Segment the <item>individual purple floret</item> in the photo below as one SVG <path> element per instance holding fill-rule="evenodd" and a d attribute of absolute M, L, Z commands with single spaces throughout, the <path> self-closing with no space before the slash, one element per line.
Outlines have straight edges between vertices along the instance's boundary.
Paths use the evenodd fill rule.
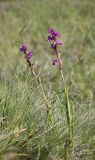
<path fill-rule="evenodd" d="M 53 37 L 49 35 L 47 39 L 49 41 L 53 40 Z"/>
<path fill-rule="evenodd" d="M 57 47 L 53 44 L 50 44 L 51 48 L 54 49 Z"/>
<path fill-rule="evenodd" d="M 62 44 L 63 43 L 59 40 L 56 40 L 56 44 L 61 46 Z"/>
<path fill-rule="evenodd" d="M 51 48 L 54 48 L 54 44 L 50 44 Z"/>
<path fill-rule="evenodd" d="M 22 52 L 26 52 L 27 48 L 27 45 L 24 45 L 24 44 L 20 46 L 20 51 Z"/>
<path fill-rule="evenodd" d="M 52 65 L 56 65 L 54 64 L 58 63 L 58 59 L 52 59 Z"/>
<path fill-rule="evenodd" d="M 54 29 L 50 28 L 48 31 L 49 34 L 52 34 L 54 31 Z"/>
<path fill-rule="evenodd" d="M 50 28 L 48 31 L 48 35 L 49 34 L 53 36 L 53 40 L 55 37 L 60 37 L 60 34 L 56 31 L 54 29 Z"/>
<path fill-rule="evenodd" d="M 27 57 L 30 59 L 32 56 L 32 51 L 30 51 L 27 53 Z"/>
<path fill-rule="evenodd" d="M 51 34 L 55 37 L 60 37 L 60 34 L 57 32 L 55 31 Z"/>

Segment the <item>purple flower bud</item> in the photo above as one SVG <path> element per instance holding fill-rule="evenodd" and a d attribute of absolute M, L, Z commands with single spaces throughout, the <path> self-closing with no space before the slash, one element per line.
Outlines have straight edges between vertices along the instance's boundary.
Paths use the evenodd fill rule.
<path fill-rule="evenodd" d="M 32 56 L 32 51 L 30 51 L 27 53 L 27 57 L 30 59 Z"/>
<path fill-rule="evenodd" d="M 48 31 L 49 34 L 52 34 L 54 31 L 54 29 L 50 28 Z"/>
<path fill-rule="evenodd" d="M 54 64 L 58 63 L 58 59 L 52 59 L 52 65 L 56 65 Z"/>
<path fill-rule="evenodd" d="M 20 46 L 20 51 L 22 52 L 26 52 L 27 48 L 27 45 L 22 44 L 24 45 Z"/>
<path fill-rule="evenodd" d="M 56 40 L 56 44 L 61 46 L 62 44 L 63 43 L 59 40 Z"/>

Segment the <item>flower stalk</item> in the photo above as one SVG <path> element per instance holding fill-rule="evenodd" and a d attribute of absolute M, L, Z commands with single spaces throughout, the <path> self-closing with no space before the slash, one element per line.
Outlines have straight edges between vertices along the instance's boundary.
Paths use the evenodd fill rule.
<path fill-rule="evenodd" d="M 35 68 L 34 63 L 31 62 L 32 55 L 32 51 L 27 52 L 27 46 L 26 45 L 22 45 L 20 48 L 20 51 L 24 53 L 25 57 L 27 63 L 29 68 L 30 68 L 32 74 L 36 79 L 41 89 L 44 100 L 45 100 L 47 112 L 47 118 L 45 119 L 48 119 L 49 114 L 51 106 L 50 105 L 48 101 L 48 99 L 45 93 L 44 87 L 43 87 L 41 78 Z"/>
<path fill-rule="evenodd" d="M 59 69 L 61 74 L 62 80 L 64 87 L 65 94 L 66 98 L 66 114 L 68 126 L 69 132 L 69 139 L 70 143 L 73 143 L 73 138 L 72 125 L 72 119 L 71 108 L 68 95 L 68 90 L 66 85 L 64 76 L 62 67 L 62 63 L 60 55 L 60 52 L 56 50 L 56 52 L 59 62 Z"/>
<path fill-rule="evenodd" d="M 65 144 L 69 146 L 66 146 L 66 150 L 67 150 L 72 146 L 73 148 L 73 127 L 74 129 L 73 121 L 73 117 L 71 111 L 71 106 L 69 100 L 68 94 L 68 90 L 66 84 L 63 72 L 63 66 L 60 54 L 60 47 L 62 46 L 62 42 L 58 39 L 60 36 L 60 34 L 53 29 L 49 29 L 48 33 L 49 35 L 47 40 L 48 40 L 49 43 L 50 41 L 50 45 L 53 51 L 55 56 L 56 56 L 56 60 L 54 57 L 53 62 L 52 64 L 55 65 L 57 64 L 60 71 L 60 73 L 61 75 L 64 88 L 66 101 L 66 106 L 65 104 L 66 108 L 66 112 L 67 122 L 69 132 L 67 136 L 68 136 L 67 139 L 68 139 L 68 143 Z"/>

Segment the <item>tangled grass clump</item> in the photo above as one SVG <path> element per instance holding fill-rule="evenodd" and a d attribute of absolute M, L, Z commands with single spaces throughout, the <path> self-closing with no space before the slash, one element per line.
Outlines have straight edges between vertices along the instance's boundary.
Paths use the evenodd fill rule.
<path fill-rule="evenodd" d="M 95 37 L 94 33 L 95 19 L 95 0 L 87 0 L 82 1 L 74 0 L 54 0 L 56 1 L 47 0 L 35 1 L 27 0 L 19 1 L 17 0 L 13 1 L 0 2 L 0 81 L 0 160 L 79 160 L 95 160 L 95 84 L 95 53 L 94 55 L 95 47 Z M 49 28 L 49 26 L 53 26 L 53 28 Z"/>

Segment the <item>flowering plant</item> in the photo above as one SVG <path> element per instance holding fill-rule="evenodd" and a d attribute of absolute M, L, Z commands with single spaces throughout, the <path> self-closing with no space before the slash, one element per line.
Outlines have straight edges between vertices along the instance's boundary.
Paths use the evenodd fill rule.
<path fill-rule="evenodd" d="M 52 65 L 59 64 L 60 67 L 62 67 L 60 63 L 60 60 L 58 55 L 59 49 L 62 45 L 62 43 L 59 39 L 61 35 L 58 33 L 60 32 L 58 32 L 51 28 L 51 29 L 48 30 L 48 35 L 47 40 L 50 44 L 50 46 L 53 50 L 54 52 L 54 56 L 55 54 L 56 58 L 54 57 L 52 60 Z"/>

